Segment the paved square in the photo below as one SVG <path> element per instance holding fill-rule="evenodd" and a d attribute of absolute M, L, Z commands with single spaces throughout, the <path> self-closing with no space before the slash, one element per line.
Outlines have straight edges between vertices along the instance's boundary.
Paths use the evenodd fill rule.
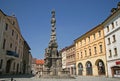
<path fill-rule="evenodd" d="M 14 78 L 14 80 L 12 81 L 120 81 L 120 78 L 113 78 L 101 77 L 103 76 L 99 77 L 87 76 L 80 76 L 76 77 L 76 79 L 44 79 L 35 77 L 27 78 Z M 11 79 L 9 78 L 0 78 L 0 81 L 11 81 Z"/>

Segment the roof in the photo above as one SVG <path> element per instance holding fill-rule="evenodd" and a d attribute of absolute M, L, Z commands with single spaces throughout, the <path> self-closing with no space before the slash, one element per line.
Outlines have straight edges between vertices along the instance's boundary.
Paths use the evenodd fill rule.
<path fill-rule="evenodd" d="M 114 13 L 113 13 L 105 19 L 102 23 L 103 24 L 111 18 L 115 16 L 116 13 L 119 13 L 120 9 L 120 8 L 118 9 L 116 9 Z"/>
<path fill-rule="evenodd" d="M 101 26 L 102 28 L 102 24 L 98 24 L 98 25 L 94 27 L 90 30 L 83 34 L 79 37 L 73 41 L 75 42 L 86 35 L 87 34 Z"/>
<path fill-rule="evenodd" d="M 44 60 L 36 60 L 36 64 L 44 64 Z"/>

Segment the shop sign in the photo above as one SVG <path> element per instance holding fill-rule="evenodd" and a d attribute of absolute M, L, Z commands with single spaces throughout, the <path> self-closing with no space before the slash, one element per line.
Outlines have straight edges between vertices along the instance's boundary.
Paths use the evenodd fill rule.
<path fill-rule="evenodd" d="M 120 65 L 120 61 L 116 61 L 116 65 Z"/>

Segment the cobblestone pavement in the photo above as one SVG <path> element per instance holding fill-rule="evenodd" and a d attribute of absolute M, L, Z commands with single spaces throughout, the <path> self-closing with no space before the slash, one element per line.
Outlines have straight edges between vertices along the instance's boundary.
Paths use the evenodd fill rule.
<path fill-rule="evenodd" d="M 13 81 L 120 81 L 120 78 L 114 78 L 100 77 L 86 76 L 79 76 L 77 77 L 75 78 L 77 79 L 44 79 L 35 77 L 27 78 L 13 78 Z M 0 78 L 0 81 L 11 81 L 11 79 L 9 78 Z"/>

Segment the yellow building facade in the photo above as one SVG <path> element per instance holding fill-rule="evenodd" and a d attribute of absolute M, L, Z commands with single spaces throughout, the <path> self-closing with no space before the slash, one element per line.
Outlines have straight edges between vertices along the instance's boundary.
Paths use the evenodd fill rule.
<path fill-rule="evenodd" d="M 101 24 L 97 26 L 92 29 L 78 38 L 74 40 L 75 44 L 76 52 L 76 71 L 77 75 L 86 76 L 90 75 L 92 76 L 96 76 L 103 75 L 107 76 L 106 56 L 105 47 L 104 32 L 103 27 Z"/>

